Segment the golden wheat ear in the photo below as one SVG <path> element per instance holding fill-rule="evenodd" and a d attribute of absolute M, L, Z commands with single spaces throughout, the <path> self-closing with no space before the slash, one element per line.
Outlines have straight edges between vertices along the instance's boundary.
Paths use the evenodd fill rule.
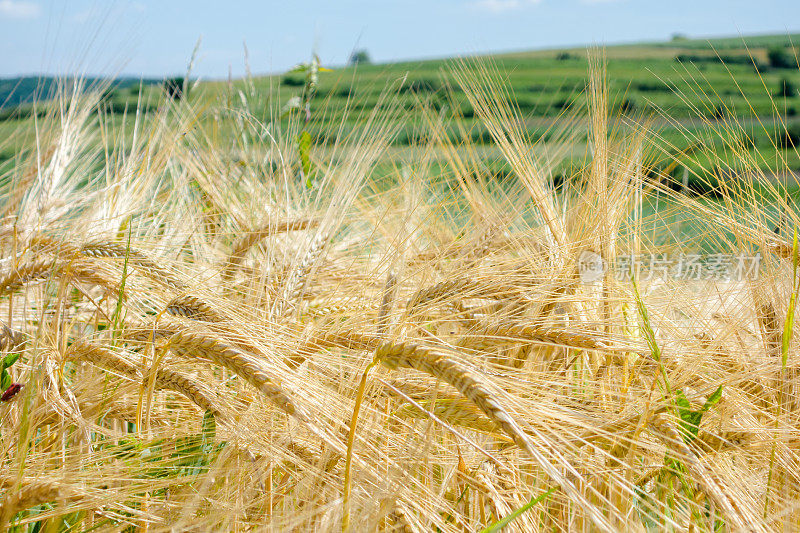
<path fill-rule="evenodd" d="M 387 343 L 379 347 L 375 354 L 375 359 L 390 368 L 409 368 L 421 371 L 441 379 L 455 388 L 468 399 L 476 405 L 510 437 L 527 454 L 534 459 L 548 476 L 586 512 L 596 526 L 606 531 L 614 530 L 606 517 L 596 510 L 583 493 L 535 446 L 526 433 L 502 405 L 497 396 L 485 383 L 479 375 L 443 352 L 430 348 L 412 344 L 395 344 Z"/>
<path fill-rule="evenodd" d="M 247 251 L 263 239 L 278 234 L 293 231 L 298 231 L 315 228 L 319 226 L 321 220 L 317 218 L 308 218 L 285 221 L 273 222 L 268 222 L 261 227 L 249 232 L 234 245 L 232 251 L 224 264 L 223 271 L 223 279 L 229 279 L 235 269 L 243 260 Z"/>
<path fill-rule="evenodd" d="M 198 297 L 190 295 L 176 297 L 166 305 L 166 310 L 169 314 L 206 322 L 220 322 L 226 319 L 210 305 Z"/>
<path fill-rule="evenodd" d="M 33 262 L 26 263 L 5 272 L 0 278 L 0 295 L 4 295 L 15 291 L 30 283 L 43 280 L 56 272 L 59 265 L 55 260 L 49 259 L 41 259 Z"/>
<path fill-rule="evenodd" d="M 117 259 L 128 261 L 151 279 L 171 289 L 182 291 L 186 290 L 186 285 L 174 275 L 158 264 L 144 252 L 119 243 L 99 241 L 87 243 L 80 247 L 80 253 L 88 257 Z"/>
<path fill-rule="evenodd" d="M 6 486 L 6 491 L 0 503 L 0 529 L 5 530 L 14 516 L 19 512 L 35 506 L 51 502 L 73 502 L 83 500 L 89 496 L 84 492 L 54 480 L 40 480 L 26 479 L 19 481 L 4 478 L 1 483 Z"/>

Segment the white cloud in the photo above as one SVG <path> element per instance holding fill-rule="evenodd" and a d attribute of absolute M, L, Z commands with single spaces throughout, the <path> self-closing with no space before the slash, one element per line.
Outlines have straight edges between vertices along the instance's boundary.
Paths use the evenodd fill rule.
<path fill-rule="evenodd" d="M 522 8 L 529 5 L 537 4 L 542 0 L 474 0 L 469 3 L 470 7 L 477 10 L 486 11 L 493 13 L 500 13 L 512 11 Z"/>
<path fill-rule="evenodd" d="M 0 17 L 17 18 L 17 19 L 36 18 L 41 14 L 41 7 L 36 3 L 24 0 L 0 0 Z"/>

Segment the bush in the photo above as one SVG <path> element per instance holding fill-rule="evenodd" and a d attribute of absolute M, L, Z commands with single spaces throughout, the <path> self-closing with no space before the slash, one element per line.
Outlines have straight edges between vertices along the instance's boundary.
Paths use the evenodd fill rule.
<path fill-rule="evenodd" d="M 483 128 L 476 128 L 471 131 L 470 136 L 473 143 L 478 144 L 493 144 L 494 142 L 493 138 L 490 132 Z"/>
<path fill-rule="evenodd" d="M 798 89 L 796 85 L 790 78 L 784 78 L 780 80 L 778 88 L 774 96 L 788 98 L 790 98 L 798 95 Z"/>
<path fill-rule="evenodd" d="M 619 106 L 619 112 L 622 114 L 629 114 L 637 110 L 637 106 L 636 101 L 632 98 L 624 98 Z"/>
<path fill-rule="evenodd" d="M 633 84 L 633 88 L 640 92 L 671 92 L 671 88 L 666 84 L 662 82 L 648 82 L 644 81 Z"/>
<path fill-rule="evenodd" d="M 789 125 L 783 132 L 781 132 L 778 137 L 778 147 L 782 149 L 796 148 L 800 147 L 800 124 Z"/>
<path fill-rule="evenodd" d="M 113 100 L 117 95 L 116 89 L 110 87 L 103 90 L 98 99 L 100 103 L 107 103 Z"/>
<path fill-rule="evenodd" d="M 555 58 L 558 61 L 565 61 L 569 60 L 576 59 L 576 56 L 567 52 L 562 52 L 558 54 L 557 54 Z"/>
<path fill-rule="evenodd" d="M 561 111 L 568 108 L 573 103 L 570 99 L 566 98 L 562 98 L 555 101 L 550 105 L 554 110 Z"/>
<path fill-rule="evenodd" d="M 34 116 L 33 110 L 33 106 L 28 104 L 7 108 L 0 110 L 0 123 L 9 120 L 17 120 L 26 119 Z M 39 118 L 46 116 L 46 109 L 42 105 L 35 115 Z"/>
<path fill-rule="evenodd" d="M 712 119 L 718 120 L 722 120 L 729 116 L 728 110 L 725 105 L 721 104 L 716 104 L 713 108 L 709 114 Z"/>
<path fill-rule="evenodd" d="M 108 108 L 112 113 L 117 114 L 121 114 L 127 111 L 131 107 L 136 108 L 136 103 L 134 102 L 132 106 L 129 106 L 128 102 L 124 101 L 115 101 L 117 100 L 108 102 Z"/>
<path fill-rule="evenodd" d="M 784 47 L 770 47 L 767 53 L 768 61 L 770 67 L 778 69 L 792 69 L 797 68 L 797 61 L 793 54 L 790 54 Z"/>
<path fill-rule="evenodd" d="M 462 118 L 474 118 L 475 116 L 475 111 L 473 107 L 468 103 L 464 104 L 462 104 L 460 112 Z"/>
<path fill-rule="evenodd" d="M 168 97 L 176 100 L 180 100 L 184 96 L 183 93 L 184 77 L 174 77 L 172 78 L 168 78 L 164 80 L 163 85 L 164 88 Z"/>
<path fill-rule="evenodd" d="M 709 55 L 683 54 L 679 54 L 674 57 L 677 62 L 701 64 L 699 63 L 713 63 L 735 65 L 733 64 L 746 65 L 754 65 L 754 59 L 748 55 L 719 55 L 715 54 Z M 760 68 L 756 61 L 756 69 Z"/>
<path fill-rule="evenodd" d="M 303 77 L 287 75 L 281 79 L 281 84 L 285 86 L 292 87 L 301 87 L 305 85 L 305 80 Z"/>
<path fill-rule="evenodd" d="M 354 50 L 349 59 L 349 65 L 367 64 L 371 64 L 371 60 L 369 52 L 365 49 Z"/>
<path fill-rule="evenodd" d="M 329 94 L 334 97 L 345 98 L 353 97 L 355 95 L 355 91 L 354 87 L 350 86 L 343 86 L 341 87 L 336 87 L 331 89 Z"/>

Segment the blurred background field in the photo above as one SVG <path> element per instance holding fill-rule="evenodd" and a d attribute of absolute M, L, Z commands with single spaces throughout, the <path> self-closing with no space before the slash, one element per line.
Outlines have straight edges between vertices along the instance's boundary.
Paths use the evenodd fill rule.
<path fill-rule="evenodd" d="M 688 149 L 684 167 L 671 163 L 651 168 L 652 173 L 667 171 L 681 185 L 695 192 L 713 194 L 722 169 L 744 152 L 766 176 L 786 182 L 790 189 L 797 189 L 795 175 L 800 169 L 800 158 L 795 148 L 800 142 L 800 80 L 795 43 L 800 42 L 800 34 L 772 35 L 691 40 L 677 35 L 669 42 L 621 45 L 605 48 L 613 128 L 623 131 L 644 127 L 670 157 Z M 371 64 L 366 49 L 354 52 L 350 66 L 333 66 L 320 72 L 308 122 L 303 129 L 310 134 L 313 148 L 318 155 L 353 128 L 372 110 L 387 87 L 393 87 L 404 110 L 398 118 L 401 128 L 381 162 L 388 173 L 410 148 L 426 144 L 424 110 L 435 109 L 454 142 L 467 138 L 486 163 L 486 171 L 502 179 L 510 173 L 491 136 L 450 75 L 453 59 Z M 587 64 L 585 48 L 506 53 L 481 58 L 495 64 L 512 90 L 506 97 L 516 108 L 533 150 L 548 150 L 557 140 L 553 125 L 586 105 Z M 188 79 L 187 92 L 173 91 L 174 98 L 184 98 L 197 111 L 197 126 L 223 138 L 237 124 L 219 116 L 219 104 L 245 98 L 250 114 L 267 124 L 281 119 L 275 112 L 304 92 L 305 72 L 293 72 L 219 81 Z M 34 115 L 46 113 L 47 101 L 58 83 L 52 78 L 0 79 L 0 165 L 8 165 L 34 129 Z M 163 79 L 119 79 L 104 91 L 105 111 L 112 116 L 155 110 L 167 85 L 183 87 L 183 78 Z M 552 176 L 555 183 L 587 164 L 586 125 L 577 125 L 569 150 Z M 717 129 L 740 131 L 734 154 L 717 133 Z M 712 157 L 705 153 L 714 145 Z M 90 78 L 88 85 L 102 81 Z"/>

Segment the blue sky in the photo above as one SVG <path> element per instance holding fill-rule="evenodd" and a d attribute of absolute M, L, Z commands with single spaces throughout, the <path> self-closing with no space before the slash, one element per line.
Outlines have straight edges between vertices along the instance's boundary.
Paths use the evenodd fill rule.
<path fill-rule="evenodd" d="M 196 39 L 203 38 L 194 72 L 205 78 L 227 77 L 229 66 L 236 77 L 245 71 L 244 41 L 249 51 L 249 60 L 253 73 L 280 72 L 308 58 L 314 48 L 326 65 L 344 64 L 355 46 L 368 49 L 374 61 L 439 57 L 482 52 L 667 39 L 675 31 L 693 36 L 707 36 L 800 31 L 800 0 L 347 0 L 269 1 L 137 0 L 133 1 L 71 0 L 0 0 L 0 76 L 41 73 L 127 74 L 137 76 L 158 76 L 184 73 Z"/>

